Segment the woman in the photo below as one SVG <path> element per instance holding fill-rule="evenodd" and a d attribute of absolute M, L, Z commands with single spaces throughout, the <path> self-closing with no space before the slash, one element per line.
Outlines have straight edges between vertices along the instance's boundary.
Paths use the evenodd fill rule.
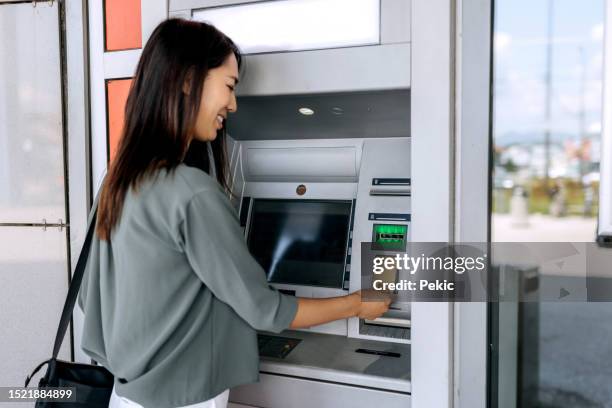
<path fill-rule="evenodd" d="M 355 316 L 375 318 L 387 310 L 388 302 L 361 302 L 360 293 L 329 299 L 302 299 L 282 294 L 268 285 L 264 272 L 249 253 L 227 194 L 229 190 L 224 145 L 225 120 L 237 109 L 235 93 L 241 61 L 240 53 L 231 40 L 209 24 L 173 19 L 161 23 L 153 33 L 142 53 L 128 98 L 123 137 L 100 194 L 96 230 L 79 302 L 85 313 L 82 347 L 85 352 L 112 372 L 116 379 L 110 406 L 182 407 L 218 407 L 227 405 L 228 388 L 258 380 L 258 357 L 256 330 L 279 332 L 288 328 L 306 327 Z M 209 157 L 208 141 L 212 151 Z"/>

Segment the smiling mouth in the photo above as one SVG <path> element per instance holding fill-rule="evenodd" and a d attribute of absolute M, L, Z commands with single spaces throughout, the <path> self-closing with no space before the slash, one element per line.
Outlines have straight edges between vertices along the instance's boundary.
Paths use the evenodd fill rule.
<path fill-rule="evenodd" d="M 222 128 L 224 123 L 225 119 L 222 115 L 217 115 L 216 120 L 216 122 L 218 126 L 218 128 Z"/>

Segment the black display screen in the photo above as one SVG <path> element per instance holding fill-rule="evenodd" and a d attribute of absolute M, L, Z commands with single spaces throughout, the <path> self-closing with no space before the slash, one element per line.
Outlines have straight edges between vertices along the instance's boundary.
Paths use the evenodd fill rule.
<path fill-rule="evenodd" d="M 252 254 L 267 273 L 268 282 L 341 288 L 343 284 L 343 280 L 349 232 L 351 209 L 351 201 L 287 200 L 270 200 L 258 199 L 253 201 L 248 232 L 247 243 Z"/>

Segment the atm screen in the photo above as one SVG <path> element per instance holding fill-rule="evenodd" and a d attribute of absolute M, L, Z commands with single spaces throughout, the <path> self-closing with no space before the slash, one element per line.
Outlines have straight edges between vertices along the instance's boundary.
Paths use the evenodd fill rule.
<path fill-rule="evenodd" d="M 251 253 L 267 273 L 268 282 L 290 284 L 342 288 L 349 235 L 351 208 L 351 201 L 285 200 L 255 199 L 252 204 L 247 241 Z"/>

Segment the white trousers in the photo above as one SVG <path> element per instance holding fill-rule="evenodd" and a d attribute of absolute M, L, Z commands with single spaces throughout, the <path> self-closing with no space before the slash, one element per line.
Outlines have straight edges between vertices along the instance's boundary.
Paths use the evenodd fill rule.
<path fill-rule="evenodd" d="M 229 390 L 227 390 L 213 398 L 202 402 L 190 405 L 176 408 L 227 408 L 229 392 Z M 119 396 L 115 391 L 114 386 L 112 393 L 109 403 L 109 408 L 144 408 L 139 404 L 126 398 Z"/>

